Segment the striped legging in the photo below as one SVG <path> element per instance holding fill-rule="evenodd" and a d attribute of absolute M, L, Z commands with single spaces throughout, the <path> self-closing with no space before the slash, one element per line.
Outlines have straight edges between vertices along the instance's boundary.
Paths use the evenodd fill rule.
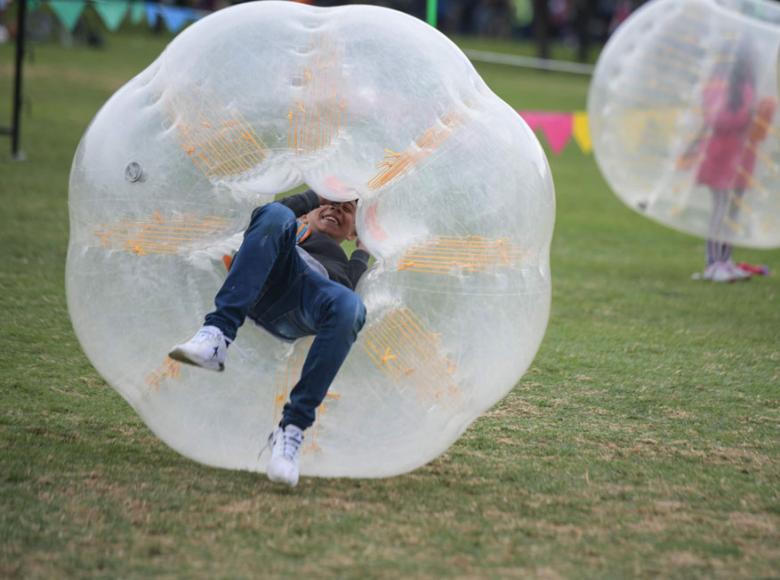
<path fill-rule="evenodd" d="M 722 240 L 725 238 L 724 232 L 727 216 L 731 221 L 736 220 L 739 211 L 737 203 L 732 203 L 730 191 L 725 189 L 711 189 L 713 203 L 706 246 L 706 258 L 708 266 L 716 262 L 728 262 L 731 258 L 733 245 Z M 735 189 L 734 196 L 740 200 L 745 190 Z"/>

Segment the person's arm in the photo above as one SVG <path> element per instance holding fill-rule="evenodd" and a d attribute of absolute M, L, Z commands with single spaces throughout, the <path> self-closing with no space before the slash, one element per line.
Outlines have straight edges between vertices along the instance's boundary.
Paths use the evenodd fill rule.
<path fill-rule="evenodd" d="M 355 288 L 359 280 L 365 272 L 367 270 L 370 256 L 358 238 L 356 241 L 356 245 L 357 249 L 352 252 L 347 268 L 347 273 L 353 288 Z"/>
<path fill-rule="evenodd" d="M 764 97 L 758 103 L 754 117 L 752 121 L 748 136 L 749 142 L 756 145 L 765 139 L 768 134 L 777 103 L 775 99 L 771 97 Z"/>
<path fill-rule="evenodd" d="M 308 190 L 299 194 L 292 195 L 279 200 L 279 202 L 292 210 L 296 217 L 300 217 L 306 214 L 320 206 L 320 197 L 312 190 Z"/>

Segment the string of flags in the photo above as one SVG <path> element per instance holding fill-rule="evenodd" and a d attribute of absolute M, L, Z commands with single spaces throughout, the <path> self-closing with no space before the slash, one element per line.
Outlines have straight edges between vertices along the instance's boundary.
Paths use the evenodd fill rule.
<path fill-rule="evenodd" d="M 569 142 L 573 139 L 583 153 L 590 153 L 592 149 L 592 143 L 589 128 L 587 115 L 586 111 L 562 112 L 540 111 L 518 111 L 531 129 L 544 137 L 550 149 L 553 154 L 560 154 Z"/>
<path fill-rule="evenodd" d="M 76 26 L 85 9 L 89 6 L 95 11 L 109 31 L 114 31 L 128 18 L 133 25 L 141 24 L 144 20 L 151 26 L 155 26 L 159 20 L 171 33 L 177 33 L 188 24 L 208 15 L 208 11 L 184 7 L 133 0 L 27 0 L 28 10 L 32 12 L 46 5 L 65 27 L 72 32 Z"/>

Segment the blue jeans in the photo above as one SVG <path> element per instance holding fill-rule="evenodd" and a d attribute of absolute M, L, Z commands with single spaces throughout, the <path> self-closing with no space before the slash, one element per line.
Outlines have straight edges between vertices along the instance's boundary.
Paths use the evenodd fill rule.
<path fill-rule="evenodd" d="M 356 293 L 344 286 L 328 279 L 308 266 L 296 251 L 297 222 L 292 210 L 279 203 L 271 203 L 255 210 L 228 275 L 215 299 L 216 309 L 205 317 L 205 324 L 219 327 L 228 339 L 233 339 L 247 315 L 272 334 L 284 340 L 293 340 L 309 335 L 315 336 L 302 370 L 301 378 L 290 393 L 290 399 L 284 407 L 281 425 L 293 424 L 302 429 L 308 428 L 315 421 L 315 411 L 322 401 L 365 321 L 365 307 Z"/>

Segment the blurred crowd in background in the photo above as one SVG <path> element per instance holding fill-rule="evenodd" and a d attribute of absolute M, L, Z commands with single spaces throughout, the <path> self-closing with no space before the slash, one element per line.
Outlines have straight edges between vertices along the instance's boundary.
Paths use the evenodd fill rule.
<path fill-rule="evenodd" d="M 579 47 L 584 44 L 586 48 L 592 43 L 603 43 L 609 35 L 643 0 L 438 0 L 438 28 L 449 35 L 471 35 L 512 39 L 562 42 L 570 46 Z M 386 5 L 425 18 L 425 0 L 389 0 Z M 547 50 L 543 50 L 545 57 L 549 55 Z"/>
<path fill-rule="evenodd" d="M 534 30 L 540 26 L 546 27 L 549 37 L 576 45 L 580 29 L 585 29 L 595 41 L 604 41 L 613 29 L 645 0 L 438 0 L 438 28 L 447 34 L 470 35 L 507 38 L 530 38 L 534 36 Z M 426 0 L 380 0 L 372 3 L 396 9 L 426 19 Z M 316 0 L 308 3 L 324 6 L 345 4 L 337 0 Z"/>
<path fill-rule="evenodd" d="M 469 35 L 520 40 L 535 40 L 539 48 L 539 56 L 546 58 L 550 56 L 550 43 L 560 42 L 576 48 L 579 59 L 586 61 L 591 44 L 603 44 L 614 29 L 645 0 L 438 0 L 438 29 L 449 35 Z M 397 9 L 424 19 L 426 12 L 426 0 L 378 0 L 377 4 Z M 337 5 L 338 1 L 318 0 L 312 3 L 319 5 Z"/>
<path fill-rule="evenodd" d="M 437 0 L 437 27 L 445 34 L 509 39 L 530 41 L 536 45 L 538 57 L 547 58 L 551 57 L 551 45 L 562 43 L 575 49 L 578 60 L 588 61 L 590 46 L 602 44 L 616 27 L 645 0 Z M 32 40 L 42 40 L 57 33 L 58 23 L 51 13 L 40 9 L 40 1 L 27 0 L 35 9 L 29 18 L 27 28 Z M 356 3 L 366 3 L 390 7 L 426 20 L 427 0 L 378 0 L 374 2 L 364 0 Z M 0 0 L 0 43 L 11 40 L 15 35 L 15 0 Z M 159 4 L 185 8 L 206 12 L 217 10 L 235 2 L 224 0 L 164 0 Z M 102 41 L 101 31 L 82 17 L 74 32 L 77 38 L 98 47 Z M 306 3 L 321 6 L 332 6 L 353 3 L 345 0 L 301 0 Z M 165 29 L 161 21 L 151 28 L 160 32 Z"/>

